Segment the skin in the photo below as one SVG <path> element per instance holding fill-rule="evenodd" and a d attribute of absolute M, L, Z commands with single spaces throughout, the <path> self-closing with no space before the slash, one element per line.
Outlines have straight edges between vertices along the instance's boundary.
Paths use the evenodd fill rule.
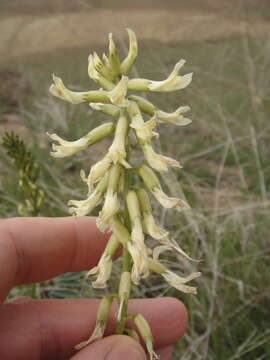
<path fill-rule="evenodd" d="M 117 311 L 117 303 L 113 304 L 106 331 L 106 337 L 86 347 L 78 352 L 74 350 L 74 346 L 83 340 L 87 339 L 94 328 L 99 299 L 36 300 L 21 297 L 5 300 L 11 288 L 16 285 L 44 281 L 62 273 L 80 271 L 89 269 L 96 265 L 109 238 L 95 227 L 95 218 L 88 217 L 76 218 L 17 218 L 0 220 L 0 356 L 1 360 L 60 360 L 69 359 L 80 360 L 93 359 L 102 360 L 127 359 L 147 359 L 143 347 L 136 341 L 126 336 L 112 335 L 115 327 L 115 315 Z M 158 298 L 156 299 L 134 299 L 129 302 L 129 313 L 140 313 L 144 315 L 151 327 L 156 351 L 162 360 L 171 360 L 171 347 L 184 333 L 187 323 L 187 313 L 183 304 L 178 300 L 171 298 Z M 127 323 L 131 329 L 133 323 Z"/>

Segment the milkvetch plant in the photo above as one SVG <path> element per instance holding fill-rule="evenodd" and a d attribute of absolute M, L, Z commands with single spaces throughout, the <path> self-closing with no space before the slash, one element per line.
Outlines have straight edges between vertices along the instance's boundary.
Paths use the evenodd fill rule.
<path fill-rule="evenodd" d="M 159 137 L 156 127 L 158 122 L 183 126 L 188 125 L 191 121 L 183 115 L 190 107 L 182 106 L 171 113 L 164 112 L 143 97 L 128 93 L 129 91 L 158 92 L 169 92 L 179 90 L 188 86 L 192 79 L 192 72 L 181 76 L 179 72 L 186 61 L 181 60 L 177 63 L 168 78 L 162 81 L 154 81 L 140 78 L 130 79 L 128 75 L 136 59 L 138 50 L 136 37 L 133 31 L 128 28 L 129 50 L 125 59 L 121 61 L 111 33 L 109 37 L 109 52 L 101 57 L 95 53 L 89 56 L 88 75 L 100 86 L 99 90 L 76 92 L 67 89 L 62 80 L 54 75 L 50 91 L 54 96 L 75 104 L 87 102 L 93 110 L 102 112 L 112 117 L 113 121 L 100 125 L 77 141 L 67 141 L 54 134 L 48 134 L 53 141 L 51 156 L 57 157 L 67 157 L 85 149 L 109 135 L 113 135 L 113 140 L 105 156 L 92 166 L 88 174 L 81 170 L 81 177 L 89 190 L 84 200 L 72 200 L 68 202 L 70 212 L 78 217 L 90 214 L 98 205 L 102 206 L 97 219 L 97 225 L 101 231 L 111 232 L 111 236 L 97 265 L 86 274 L 92 279 L 93 288 L 105 288 L 110 278 L 115 254 L 119 247 L 123 246 L 122 261 L 122 272 L 120 277 L 118 294 L 106 296 L 101 301 L 97 315 L 96 326 L 89 338 L 75 347 L 79 349 L 94 341 L 103 338 L 113 298 L 117 299 L 119 305 L 118 309 L 116 333 L 129 335 L 139 339 L 138 333 L 144 341 L 151 359 L 156 358 L 151 330 L 145 318 L 140 314 L 128 314 L 127 307 L 132 284 L 137 284 L 152 272 L 160 275 L 173 287 L 187 293 L 196 293 L 196 288 L 186 284 L 200 275 L 199 271 L 192 273 L 185 277 L 179 276 L 168 269 L 158 258 L 163 251 L 173 250 L 190 259 L 188 255 L 180 248 L 176 242 L 171 240 L 169 232 L 159 226 L 154 219 L 150 198 L 151 194 L 165 208 L 173 208 L 178 211 L 186 211 L 190 207 L 184 200 L 168 196 L 163 190 L 157 173 L 168 171 L 169 167 L 181 167 L 178 161 L 155 152 L 153 140 Z M 140 165 L 134 165 L 130 144 L 130 135 L 133 131 L 138 146 L 146 159 Z M 129 318 L 133 319 L 137 332 L 126 328 L 126 321 Z M 155 239 L 158 245 L 150 249 L 148 237 Z"/>

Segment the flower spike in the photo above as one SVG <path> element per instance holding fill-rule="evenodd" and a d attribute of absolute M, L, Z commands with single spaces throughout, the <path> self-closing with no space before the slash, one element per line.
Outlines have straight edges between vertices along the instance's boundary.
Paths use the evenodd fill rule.
<path fill-rule="evenodd" d="M 96 265 L 87 272 L 86 277 L 90 278 L 93 288 L 102 289 L 106 288 L 111 276 L 114 258 L 120 247 L 122 248 L 122 268 L 117 295 L 104 296 L 99 305 L 95 326 L 89 338 L 76 346 L 78 350 L 104 336 L 108 320 L 113 298 L 118 302 L 116 334 L 125 334 L 139 340 L 143 338 L 150 360 L 159 359 L 154 350 L 153 336 L 147 320 L 140 314 L 128 314 L 128 304 L 132 284 L 138 284 L 152 272 L 160 275 L 173 287 L 185 293 L 196 294 L 196 288 L 186 284 L 201 275 L 197 271 L 185 277 L 179 276 L 163 265 L 159 260 L 160 255 L 167 251 L 172 251 L 192 260 L 170 236 L 168 231 L 156 222 L 148 194 L 151 193 L 158 202 L 166 209 L 174 208 L 180 211 L 189 209 L 189 205 L 182 199 L 171 197 L 164 193 L 156 172 L 167 172 L 169 167 L 181 168 L 179 161 L 155 152 L 152 140 L 159 137 L 157 126 L 159 122 L 181 126 L 186 126 L 192 121 L 183 115 L 189 110 L 189 106 L 181 106 L 172 112 L 162 111 L 148 100 L 128 91 L 169 92 L 183 89 L 189 85 L 192 79 L 192 73 L 180 75 L 180 70 L 186 61 L 180 59 L 169 76 L 164 81 L 155 81 L 142 78 L 129 78 L 128 76 L 137 57 L 138 47 L 136 36 L 132 29 L 127 29 L 129 41 L 129 51 L 121 61 L 111 33 L 109 36 L 108 56 L 104 52 L 101 58 L 95 51 L 88 57 L 88 75 L 101 89 L 76 92 L 68 89 L 60 78 L 53 75 L 53 82 L 49 91 L 56 97 L 74 104 L 88 103 L 91 108 L 112 117 L 112 122 L 101 124 L 76 141 L 68 141 L 53 133 L 48 135 L 53 141 L 51 155 L 57 159 L 71 156 L 112 134 L 113 139 L 105 150 L 102 158 L 90 167 L 87 176 L 82 169 L 80 174 L 88 189 L 87 197 L 79 201 L 74 199 L 68 202 L 69 212 L 76 216 L 86 216 L 98 212 L 96 223 L 99 229 L 111 233 L 108 242 Z M 132 319 L 138 330 L 126 329 L 126 319 Z M 141 157 L 132 157 L 134 147 L 139 150 L 144 159 L 141 163 Z M 156 247 L 155 242 L 159 243 Z"/>

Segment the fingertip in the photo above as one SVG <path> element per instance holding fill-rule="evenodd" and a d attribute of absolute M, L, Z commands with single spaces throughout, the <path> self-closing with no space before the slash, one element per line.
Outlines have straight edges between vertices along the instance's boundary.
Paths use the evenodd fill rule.
<path fill-rule="evenodd" d="M 157 348 L 165 347 L 178 341 L 183 335 L 187 327 L 187 323 L 188 317 L 186 308 L 182 302 L 177 299 L 170 297 L 163 297 L 163 298 L 132 300 L 129 303 L 129 313 L 132 314 L 139 313 L 143 314 L 149 323 L 153 333 L 154 343 Z M 129 320 L 128 323 L 132 326 Z"/>
<path fill-rule="evenodd" d="M 117 360 L 121 359 L 138 360 L 146 360 L 146 355 L 142 347 L 138 342 L 131 338 L 127 336 L 121 335 L 113 335 L 104 338 L 91 344 L 72 357 L 71 360 L 87 360 L 91 359 L 108 360 Z"/>
<path fill-rule="evenodd" d="M 165 300 L 167 308 L 170 308 L 171 313 L 174 314 L 173 325 L 175 326 L 173 326 L 175 330 L 171 332 L 175 335 L 174 342 L 178 341 L 184 334 L 187 328 L 188 324 L 188 314 L 186 306 L 179 300 L 175 298 L 171 297 L 162 298 L 164 302 Z"/>
<path fill-rule="evenodd" d="M 175 298 L 172 297 L 169 297 L 165 298 L 168 303 L 168 306 L 171 307 L 171 311 L 175 313 L 175 322 L 176 322 L 175 326 L 178 330 L 178 334 L 177 332 L 175 333 L 176 337 L 175 341 L 179 340 L 184 334 L 187 328 L 188 324 L 188 312 L 186 306 L 179 300 Z"/>

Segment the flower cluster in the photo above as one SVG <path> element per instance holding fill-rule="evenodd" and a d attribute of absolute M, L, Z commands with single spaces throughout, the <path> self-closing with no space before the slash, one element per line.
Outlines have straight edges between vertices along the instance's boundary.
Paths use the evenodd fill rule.
<path fill-rule="evenodd" d="M 151 208 L 150 193 L 164 208 L 174 208 L 179 211 L 188 210 L 189 206 L 184 200 L 168 196 L 163 190 L 156 172 L 167 172 L 169 167 L 181 167 L 178 161 L 155 152 L 152 141 L 160 135 L 155 131 L 158 122 L 183 126 L 187 125 L 192 121 L 182 115 L 190 108 L 184 105 L 171 113 L 163 112 L 146 99 L 137 95 L 129 95 L 127 91 L 160 92 L 169 92 L 182 89 L 188 86 L 192 79 L 192 72 L 181 76 L 179 72 L 186 61 L 181 60 L 177 63 L 168 78 L 162 81 L 155 81 L 138 78 L 131 79 L 127 76 L 137 56 L 138 49 L 136 37 L 132 30 L 127 29 L 129 38 L 129 51 L 125 59 L 121 61 L 111 33 L 109 37 L 109 52 L 100 57 L 95 53 L 89 56 L 88 74 L 98 85 L 101 89 L 92 91 L 76 92 L 67 89 L 60 78 L 53 76 L 54 83 L 50 88 L 51 93 L 59 98 L 75 104 L 87 102 L 93 110 L 102 112 L 115 118 L 115 122 L 109 122 L 99 126 L 77 141 L 67 141 L 54 134 L 48 134 L 54 142 L 51 155 L 55 157 L 70 156 L 113 134 L 113 140 L 105 156 L 92 166 L 88 174 L 81 170 L 81 177 L 88 187 L 88 193 L 85 200 L 69 200 L 70 212 L 75 215 L 82 216 L 90 214 L 96 207 L 102 205 L 97 221 L 97 225 L 101 231 L 108 231 L 112 234 L 98 263 L 87 275 L 93 279 L 92 285 L 96 288 L 105 288 L 110 277 L 114 255 L 122 244 L 128 265 L 124 266 L 120 281 L 118 299 L 119 305 L 118 320 L 123 333 L 126 316 L 126 307 L 129 296 L 131 283 L 137 284 L 151 272 L 159 274 L 172 286 L 186 293 L 196 293 L 196 288 L 185 284 L 201 274 L 193 273 L 186 277 L 178 276 L 165 267 L 158 259 L 161 252 L 172 249 L 188 257 L 175 241 L 170 240 L 169 233 L 155 222 Z M 111 303 L 111 298 L 105 298 L 100 306 L 101 321 L 97 320 L 97 326 L 89 340 L 78 345 L 79 348 L 103 336 L 105 322 Z M 146 342 L 151 358 L 155 356 L 149 327 L 141 315 L 135 315 L 134 321 L 143 338 L 147 338 Z M 132 130 L 146 161 L 139 166 L 133 166 L 130 154 L 129 137 Z M 147 237 L 153 237 L 159 244 L 151 250 L 147 244 Z"/>

